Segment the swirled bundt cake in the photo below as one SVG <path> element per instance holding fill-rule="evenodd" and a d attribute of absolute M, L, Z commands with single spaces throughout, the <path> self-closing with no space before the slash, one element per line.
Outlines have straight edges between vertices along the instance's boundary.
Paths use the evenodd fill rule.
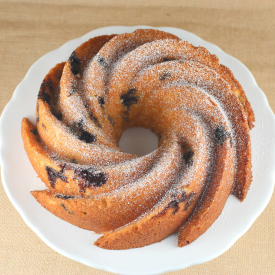
<path fill-rule="evenodd" d="M 77 48 L 65 63 L 57 64 L 44 79 L 38 95 L 36 126 L 24 117 L 22 124 L 22 135 L 26 152 L 35 170 L 48 189 L 43 191 L 31 191 L 34 198 L 44 207 L 58 217 L 79 227 L 103 234 L 95 243 L 99 247 L 110 249 L 126 249 L 140 247 L 160 241 L 175 232 L 179 232 L 179 247 L 194 241 L 210 227 L 220 214 L 231 192 L 241 200 L 245 198 L 252 180 L 250 130 L 253 126 L 254 114 L 241 86 L 229 69 L 219 63 L 218 58 L 201 47 L 195 47 L 171 34 L 152 29 L 117 35 L 108 35 L 92 38 Z M 126 128 L 139 126 L 151 129 L 159 138 L 158 149 L 142 157 L 122 152 L 117 144 Z"/>

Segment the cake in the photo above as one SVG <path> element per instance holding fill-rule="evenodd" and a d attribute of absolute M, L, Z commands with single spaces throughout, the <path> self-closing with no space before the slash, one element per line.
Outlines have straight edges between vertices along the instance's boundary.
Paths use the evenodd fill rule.
<path fill-rule="evenodd" d="M 44 79 L 38 94 L 35 125 L 24 117 L 22 123 L 22 136 L 26 152 L 33 167 L 48 189 L 31 192 L 34 198 L 45 208 L 58 217 L 78 227 L 103 234 L 94 244 L 104 249 L 127 249 L 141 247 L 158 242 L 178 231 L 178 246 L 182 247 L 194 241 L 210 227 L 221 213 L 228 197 L 232 192 L 241 202 L 245 199 L 252 180 L 250 131 L 253 127 L 254 119 L 253 111 L 243 89 L 231 71 L 219 62 L 218 58 L 202 47 L 196 47 L 169 33 L 151 29 L 141 29 L 134 32 L 117 35 L 106 35 L 92 38 L 75 49 L 66 62 L 57 64 Z M 144 156 L 139 156 L 122 152 L 118 144 L 125 129 L 137 126 L 151 129 L 159 139 L 158 149 Z"/>

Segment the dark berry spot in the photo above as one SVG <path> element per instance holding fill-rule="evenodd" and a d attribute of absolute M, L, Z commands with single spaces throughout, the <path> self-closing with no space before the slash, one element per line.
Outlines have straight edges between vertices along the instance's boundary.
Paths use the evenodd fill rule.
<path fill-rule="evenodd" d="M 160 80 L 165 80 L 173 76 L 172 75 L 170 72 L 166 71 L 165 71 L 163 72 L 162 72 L 160 76 Z"/>
<path fill-rule="evenodd" d="M 178 191 L 174 190 L 172 194 L 171 195 L 170 194 L 171 198 L 176 198 L 178 194 Z"/>
<path fill-rule="evenodd" d="M 137 90 L 133 88 L 133 89 L 128 90 L 128 92 L 124 94 L 121 95 L 120 98 L 122 100 L 122 104 L 126 107 L 128 108 L 132 105 L 137 103 L 138 101 L 138 97 L 133 95 L 136 91 Z"/>
<path fill-rule="evenodd" d="M 183 192 L 178 199 L 177 198 L 178 203 L 185 201 L 187 196 L 186 197 L 186 192 Z"/>
<path fill-rule="evenodd" d="M 189 149 L 183 156 L 184 159 L 186 163 L 190 164 L 191 165 L 193 164 L 193 160 L 192 157 L 194 156 L 194 152 L 193 151 Z"/>
<path fill-rule="evenodd" d="M 104 172 L 98 171 L 92 168 L 87 169 L 75 168 L 74 170 L 75 174 L 79 180 L 80 191 L 85 193 L 85 189 L 91 187 L 91 186 L 95 187 L 99 187 L 106 183 L 107 179 L 107 175 Z"/>
<path fill-rule="evenodd" d="M 74 213 L 69 211 L 65 206 L 66 205 L 62 204 L 61 205 L 67 213 L 72 214 L 73 216 Z"/>
<path fill-rule="evenodd" d="M 165 59 L 164 57 L 162 62 L 172 61 L 176 59 L 174 58 L 169 58 L 165 57 Z"/>
<path fill-rule="evenodd" d="M 43 94 L 42 92 L 38 98 L 39 99 L 41 99 L 47 103 L 50 104 L 51 97 L 48 93 L 44 92 Z"/>
<path fill-rule="evenodd" d="M 54 196 L 56 197 L 54 198 L 57 198 L 65 200 L 71 199 L 75 197 L 76 196 L 68 195 L 59 194 Z"/>
<path fill-rule="evenodd" d="M 94 123 L 95 123 L 97 127 L 101 128 L 101 127 L 100 123 L 99 123 L 97 118 L 91 113 L 90 112 L 89 116 Z"/>
<path fill-rule="evenodd" d="M 85 123 L 83 119 L 80 119 L 78 123 L 77 122 L 77 126 L 79 129 L 83 129 L 85 127 Z"/>
<path fill-rule="evenodd" d="M 37 129 L 34 129 L 30 131 L 35 135 L 38 135 Z"/>
<path fill-rule="evenodd" d="M 38 95 L 38 99 L 40 99 L 49 104 L 50 104 L 51 96 L 47 93 L 46 88 L 45 79 L 44 79 L 41 85 Z"/>
<path fill-rule="evenodd" d="M 77 56 L 75 51 L 74 50 L 69 58 L 71 71 L 74 75 L 75 75 L 79 74 L 81 71 L 81 62 L 78 56 Z"/>
<path fill-rule="evenodd" d="M 108 67 L 108 63 L 103 56 L 99 55 L 97 55 L 97 61 L 103 68 L 107 68 Z"/>
<path fill-rule="evenodd" d="M 215 141 L 221 145 L 223 145 L 223 144 L 225 141 L 227 137 L 227 133 L 223 125 L 221 124 L 216 128 L 215 133 Z"/>
<path fill-rule="evenodd" d="M 46 88 L 47 87 L 49 92 L 52 93 L 53 93 L 54 89 L 52 81 L 49 79 L 48 80 L 44 80 L 45 84 Z"/>
<path fill-rule="evenodd" d="M 166 214 L 168 209 L 171 208 L 173 208 L 173 215 L 177 213 L 179 209 L 179 205 L 180 203 L 185 201 L 188 197 L 186 194 L 187 193 L 183 191 L 181 194 L 174 193 L 170 196 L 174 199 L 159 213 L 158 214 L 157 216 L 162 216 Z"/>
<path fill-rule="evenodd" d="M 56 112 L 52 110 L 51 111 L 51 112 L 57 119 L 61 121 L 62 119 L 62 113 L 60 112 Z"/>
<path fill-rule="evenodd" d="M 109 115 L 108 114 L 108 119 L 111 125 L 114 126 L 115 124 L 115 122 L 113 118 Z"/>
<path fill-rule="evenodd" d="M 84 107 L 87 109 L 89 109 L 90 105 L 89 102 L 85 101 L 87 102 L 84 102 Z"/>
<path fill-rule="evenodd" d="M 80 136 L 79 135 L 79 139 L 86 142 L 87 143 L 92 143 L 96 141 L 96 136 L 94 134 L 90 134 L 90 133 L 84 130 L 83 130 Z"/>
<path fill-rule="evenodd" d="M 82 177 L 91 183 L 95 186 L 101 186 L 105 183 L 107 179 L 106 174 L 102 172 L 96 173 L 97 172 L 92 172 L 92 173 L 87 170 L 82 172 Z"/>
<path fill-rule="evenodd" d="M 72 86 L 69 92 L 68 96 L 70 96 L 74 94 L 77 90 L 77 88 L 76 88 L 73 86 Z"/>
<path fill-rule="evenodd" d="M 42 126 L 46 131 L 47 129 L 43 122 L 42 123 Z"/>
<path fill-rule="evenodd" d="M 173 214 L 175 214 L 178 210 L 179 206 L 177 200 L 174 200 L 172 201 L 168 204 L 167 209 L 170 208 L 174 208 Z"/>
<path fill-rule="evenodd" d="M 103 96 L 99 96 L 98 99 L 99 105 L 100 103 L 101 108 L 103 108 L 104 103 L 105 105 L 105 100 Z"/>
<path fill-rule="evenodd" d="M 84 120 L 82 119 L 81 118 L 78 122 L 74 122 L 73 120 L 72 124 L 71 129 L 75 134 L 78 134 L 83 131 L 84 124 Z"/>
<path fill-rule="evenodd" d="M 48 174 L 48 179 L 50 183 L 52 188 L 55 188 L 56 179 L 58 178 L 65 182 L 67 182 L 67 178 L 68 177 L 64 176 L 64 170 L 65 166 L 63 166 L 61 167 L 61 171 L 59 172 L 52 168 L 53 167 L 46 166 L 47 176 Z"/>
<path fill-rule="evenodd" d="M 80 119 L 78 123 L 74 122 L 72 123 L 72 127 L 70 129 L 73 133 L 74 134 L 81 140 L 86 142 L 87 143 L 91 143 L 96 141 L 96 136 L 94 134 L 90 134 L 88 131 L 84 130 L 85 123 L 83 119 Z"/>
<path fill-rule="evenodd" d="M 71 163 L 75 163 L 76 165 L 77 161 L 75 158 L 74 159 L 73 157 L 70 161 Z"/>

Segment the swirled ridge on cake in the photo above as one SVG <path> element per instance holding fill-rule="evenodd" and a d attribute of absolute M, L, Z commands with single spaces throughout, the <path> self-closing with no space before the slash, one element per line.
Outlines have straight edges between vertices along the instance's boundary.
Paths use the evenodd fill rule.
<path fill-rule="evenodd" d="M 251 148 L 249 131 L 253 126 L 254 114 L 242 88 L 229 69 L 219 63 L 218 58 L 201 47 L 195 47 L 171 34 L 156 30 L 138 30 L 132 33 L 94 37 L 84 43 L 72 53 L 67 62 L 56 65 L 45 78 L 38 93 L 36 127 L 25 117 L 22 123 L 22 135 L 26 152 L 35 170 L 48 189 L 43 191 L 31 191 L 34 198 L 44 207 L 58 217 L 79 227 L 104 234 L 94 243 L 100 247 L 110 249 L 124 249 L 140 247 L 160 241 L 175 232 L 179 232 L 179 247 L 194 241 L 210 227 L 220 214 L 230 193 L 236 195 L 241 201 L 245 198 L 252 180 L 251 169 Z M 122 152 L 118 145 L 121 135 L 127 128 L 137 126 L 149 128 L 160 138 L 158 149 L 142 157 Z"/>

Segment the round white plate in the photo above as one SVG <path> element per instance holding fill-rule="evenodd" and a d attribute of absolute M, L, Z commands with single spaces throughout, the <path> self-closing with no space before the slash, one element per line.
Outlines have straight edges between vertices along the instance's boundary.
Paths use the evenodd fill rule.
<path fill-rule="evenodd" d="M 56 251 L 67 257 L 92 267 L 120 274 L 156 274 L 183 269 L 189 266 L 206 262 L 220 255 L 230 248 L 238 238 L 244 234 L 264 209 L 269 201 L 273 192 L 275 177 L 275 119 L 264 94 L 259 88 L 249 70 L 240 62 L 217 47 L 186 31 L 174 28 L 165 27 L 160 29 L 174 34 L 196 46 L 201 45 L 219 57 L 221 63 L 230 68 L 242 85 L 253 108 L 256 118 L 255 128 L 251 131 L 252 141 L 253 171 L 253 183 L 245 201 L 241 204 L 235 197 L 230 196 L 221 215 L 209 230 L 193 243 L 182 248 L 177 248 L 177 236 L 173 235 L 159 243 L 142 248 L 120 251 L 111 251 L 98 248 L 92 244 L 99 236 L 92 232 L 80 229 L 54 216 L 39 205 L 30 194 L 30 190 L 45 189 L 44 185 L 36 175 L 30 163 L 24 150 L 20 132 L 22 118 L 26 117 L 35 123 L 35 104 L 40 85 L 44 77 L 56 63 L 67 60 L 73 50 L 82 43 L 92 37 L 105 34 L 131 32 L 138 28 L 151 28 L 146 26 L 125 27 L 115 26 L 95 30 L 79 38 L 70 41 L 58 49 L 47 54 L 34 63 L 21 83 L 17 87 L 11 100 L 7 105 L 2 114 L 0 123 L 1 157 L 2 181 L 8 197 L 31 229 L 48 245 Z"/>

